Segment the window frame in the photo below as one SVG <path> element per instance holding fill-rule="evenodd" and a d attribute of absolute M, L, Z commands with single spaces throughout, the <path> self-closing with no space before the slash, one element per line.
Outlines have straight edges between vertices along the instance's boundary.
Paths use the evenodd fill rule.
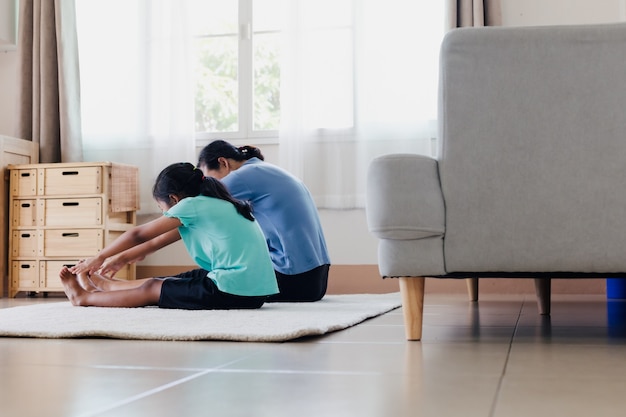
<path fill-rule="evenodd" d="M 238 130 L 234 132 L 196 132 L 196 147 L 202 147 L 216 139 L 222 139 L 236 143 L 240 141 L 253 142 L 259 144 L 270 144 L 278 142 L 279 130 L 254 130 L 254 58 L 254 39 L 253 10 L 253 0 L 238 0 L 238 58 L 238 81 Z"/>

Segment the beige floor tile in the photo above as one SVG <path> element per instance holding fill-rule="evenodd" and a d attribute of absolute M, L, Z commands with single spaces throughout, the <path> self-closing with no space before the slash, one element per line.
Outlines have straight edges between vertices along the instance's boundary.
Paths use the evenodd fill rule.
<path fill-rule="evenodd" d="M 0 379 L 2 383 L 0 394 L 1 415 L 9 417 L 56 417 L 90 415 L 93 411 L 145 393 L 194 374 L 193 371 L 121 368 L 108 368 L 69 366 L 59 366 L 50 364 L 12 365 L 4 363 L 0 370 Z"/>
<path fill-rule="evenodd" d="M 621 416 L 626 408 L 626 397 L 622 394 L 626 381 L 626 302 L 609 302 L 602 296 L 554 296 L 550 318 L 539 316 L 534 295 L 482 295 L 478 303 L 469 302 L 466 295 L 426 294 L 422 342 L 406 342 L 401 308 L 342 331 L 283 343 L 174 342 L 99 339 L 38 339 L 0 338 L 0 415 L 10 417 L 61 417 L 260 416 L 363 416 L 367 417 L 408 416 L 514 417 L 519 416 Z M 0 308 L 34 303 L 62 301 L 60 297 L 39 298 L 0 299 Z"/>
<path fill-rule="evenodd" d="M 503 382 L 495 410 L 494 417 L 552 417 L 557 416 L 580 417 L 596 416 L 609 417 L 620 417 L 624 415 L 626 408 L 626 399 L 623 388 L 626 383 L 625 377 L 617 377 L 612 373 L 601 378 L 589 377 L 582 375 L 577 377 L 556 375 L 517 377 L 506 378 Z"/>
<path fill-rule="evenodd" d="M 515 326 L 432 326 L 424 324 L 421 343 L 471 343 L 490 344 L 494 343 L 501 344 L 508 344 L 512 340 L 515 330 Z"/>
<path fill-rule="evenodd" d="M 153 416 L 167 416 L 167 407 L 176 404 L 177 414 L 187 416 L 207 415 L 209 409 L 212 415 L 227 416 L 257 415 L 262 416 L 363 416 L 367 417 L 400 416 L 445 416 L 450 415 L 487 416 L 497 382 L 497 378 L 440 377 L 427 383 L 417 376 L 401 377 L 372 373 L 276 372 L 221 372 L 209 374 L 121 407 L 99 415 L 121 417 L 147 414 Z M 232 404 L 245 404 L 245 412 L 240 408 L 233 408 Z M 190 398 L 189 402 L 181 403 L 179 398 Z M 449 401 L 452 395 L 455 401 Z"/>
<path fill-rule="evenodd" d="M 565 379 L 581 377 L 588 377 L 601 379 L 608 375 L 623 376 L 626 378 L 626 345 L 588 344 L 553 344 L 537 343 L 535 344 L 514 344 L 511 349 L 506 372 L 507 377 L 528 377 L 533 376 L 540 377 L 557 375 Z"/>
<path fill-rule="evenodd" d="M 79 366 L 101 368 L 127 367 L 165 369 L 201 369 L 217 367 L 256 354 L 258 350 L 272 349 L 269 344 L 210 342 L 172 342 L 120 340 L 91 338 L 85 339 L 38 339 L 0 338 L 0 364 L 71 366 Z"/>

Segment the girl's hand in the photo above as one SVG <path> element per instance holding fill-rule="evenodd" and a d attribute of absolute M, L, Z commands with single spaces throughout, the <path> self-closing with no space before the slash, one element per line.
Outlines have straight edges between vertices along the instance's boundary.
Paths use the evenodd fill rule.
<path fill-rule="evenodd" d="M 117 272 L 125 266 L 128 262 L 124 257 L 120 255 L 116 255 L 107 259 L 99 269 L 99 273 L 110 278 L 113 278 Z"/>
<path fill-rule="evenodd" d="M 106 260 L 101 267 L 98 272 L 102 275 L 113 278 L 117 272 L 128 264 L 135 263 L 144 259 L 145 257 L 140 255 L 134 259 L 128 259 L 125 252 L 124 253 L 111 257 Z"/>
<path fill-rule="evenodd" d="M 96 272 L 101 266 L 103 262 L 103 260 L 97 256 L 83 260 L 82 260 L 76 265 L 69 269 L 74 274 L 78 274 L 86 272 L 89 274 Z"/>

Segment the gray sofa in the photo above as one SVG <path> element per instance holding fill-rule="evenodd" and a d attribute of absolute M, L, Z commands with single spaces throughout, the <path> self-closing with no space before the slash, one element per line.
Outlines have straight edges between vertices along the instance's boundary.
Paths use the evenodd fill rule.
<path fill-rule="evenodd" d="M 379 269 L 382 277 L 399 277 L 403 302 L 407 340 L 421 340 L 424 278 L 518 277 L 535 279 L 540 314 L 550 314 L 550 279 L 626 276 L 626 24 L 567 26 L 463 28 L 449 32 L 442 43 L 440 59 L 439 158 L 407 154 L 385 155 L 374 160 L 368 170 L 366 211 L 369 229 L 379 240 Z"/>

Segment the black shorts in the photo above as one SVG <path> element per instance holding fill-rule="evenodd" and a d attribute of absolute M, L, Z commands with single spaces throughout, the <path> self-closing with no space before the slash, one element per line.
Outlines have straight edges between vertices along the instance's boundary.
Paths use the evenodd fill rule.
<path fill-rule="evenodd" d="M 330 265 L 325 264 L 303 273 L 292 275 L 286 275 L 276 271 L 275 273 L 280 293 L 268 297 L 266 302 L 313 302 L 322 299 L 326 292 L 327 288 L 328 275 Z"/>
<path fill-rule="evenodd" d="M 160 298 L 158 306 L 162 308 L 197 310 L 202 309 L 208 310 L 217 309 L 256 309 L 261 307 L 264 303 L 267 297 L 265 296 L 241 296 L 225 293 L 219 290 L 214 281 L 207 276 L 208 272 L 202 269 L 197 269 L 170 277 L 161 277 L 164 281 L 162 285 Z"/>

